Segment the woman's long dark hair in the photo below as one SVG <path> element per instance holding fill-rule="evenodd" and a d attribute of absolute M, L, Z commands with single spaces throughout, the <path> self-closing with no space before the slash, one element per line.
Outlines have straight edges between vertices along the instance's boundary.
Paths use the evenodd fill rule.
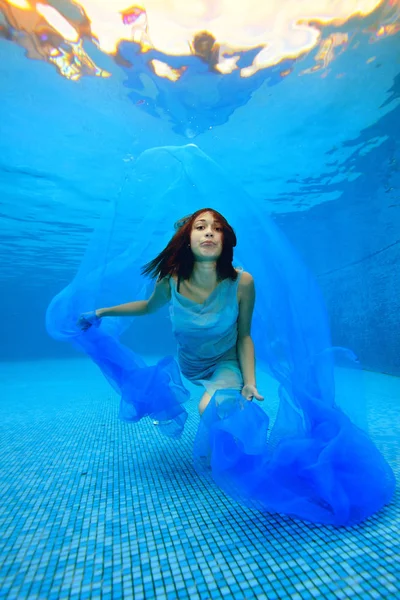
<path fill-rule="evenodd" d="M 194 257 L 190 245 L 190 238 L 193 225 L 198 216 L 203 213 L 208 212 L 212 213 L 214 217 L 222 226 L 223 240 L 222 238 L 223 246 L 221 254 L 217 261 L 217 276 L 220 281 L 229 278 L 236 281 L 237 273 L 232 264 L 233 258 L 233 249 L 236 245 L 237 241 L 234 231 L 225 218 L 218 212 L 210 208 L 205 208 L 197 211 L 188 217 L 182 219 L 176 223 L 177 230 L 166 247 L 152 260 L 143 266 L 141 273 L 160 280 L 167 276 L 175 275 L 180 279 L 185 280 L 189 279 L 192 273 L 194 264 Z"/>

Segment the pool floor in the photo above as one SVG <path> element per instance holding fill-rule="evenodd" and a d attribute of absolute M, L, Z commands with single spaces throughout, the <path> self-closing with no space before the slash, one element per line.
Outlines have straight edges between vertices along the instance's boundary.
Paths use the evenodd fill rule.
<path fill-rule="evenodd" d="M 241 506 L 227 498 L 216 486 L 196 476 L 192 463 L 192 446 L 199 418 L 195 400 L 188 402 L 189 418 L 180 441 L 163 437 L 149 419 L 134 425 L 118 421 L 118 398 L 94 365 L 82 358 L 68 360 L 0 364 L 1 484 L 0 598 L 19 600 L 41 598 L 48 600 L 93 598 L 184 599 L 286 600 L 369 598 L 400 598 L 398 495 L 389 506 L 360 526 L 346 529 L 312 525 L 281 516 L 264 514 Z M 372 373 L 365 373 L 371 435 L 398 475 L 400 460 L 400 379 Z"/>

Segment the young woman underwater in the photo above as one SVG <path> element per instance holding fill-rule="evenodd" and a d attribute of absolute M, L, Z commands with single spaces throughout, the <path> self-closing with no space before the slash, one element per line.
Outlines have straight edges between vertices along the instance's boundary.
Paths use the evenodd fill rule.
<path fill-rule="evenodd" d="M 233 389 L 238 391 L 248 400 L 264 400 L 256 386 L 254 345 L 251 336 L 251 324 L 255 298 L 255 288 L 253 278 L 248 272 L 233 267 L 233 249 L 236 245 L 236 236 L 231 226 L 221 214 L 210 208 L 204 208 L 175 223 L 176 233 L 161 253 L 143 267 L 142 273 L 157 280 L 150 299 L 131 302 L 82 314 L 77 322 L 82 331 L 99 325 L 103 317 L 140 316 L 153 313 L 169 302 L 171 322 L 178 346 L 178 361 L 182 374 L 192 382 L 203 386 L 205 390 L 199 404 L 199 413 L 203 413 L 215 391 L 222 389 Z"/>
<path fill-rule="evenodd" d="M 159 422 L 161 434 L 180 437 L 187 417 L 183 404 L 188 398 L 188 392 L 181 382 L 180 372 L 189 380 L 205 388 L 199 404 L 200 419 L 193 447 L 194 466 L 199 474 L 209 475 L 222 490 L 241 503 L 264 511 L 290 515 L 309 521 L 340 526 L 359 523 L 388 503 L 393 495 L 395 483 L 393 472 L 366 432 L 355 425 L 335 401 L 331 364 L 332 352 L 323 307 L 318 290 L 294 254 L 275 237 L 273 246 L 266 244 L 263 260 L 268 267 L 268 289 L 259 291 L 271 322 L 275 323 L 282 339 L 287 341 L 287 361 L 269 354 L 279 382 L 279 409 L 272 426 L 267 413 L 249 399 L 263 400 L 256 385 L 254 348 L 251 331 L 255 293 L 253 276 L 232 265 L 236 236 L 226 219 L 213 209 L 205 208 L 176 223 L 176 233 L 162 252 L 142 268 L 142 273 L 156 279 L 154 291 L 148 299 L 83 313 L 79 319 L 79 344 L 99 366 L 121 395 L 120 416 L 124 421 L 136 422 L 146 415 Z M 106 327 L 95 329 L 104 317 L 139 316 L 154 312 L 167 303 L 178 346 L 178 364 L 170 356 L 149 368 L 108 332 Z M 265 347 L 257 340 L 260 358 L 272 352 L 267 329 Z M 253 268 L 261 275 L 260 267 L 255 254 Z"/>

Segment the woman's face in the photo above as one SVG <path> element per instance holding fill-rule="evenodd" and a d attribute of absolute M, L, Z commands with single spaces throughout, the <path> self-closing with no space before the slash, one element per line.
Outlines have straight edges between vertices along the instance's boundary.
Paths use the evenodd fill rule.
<path fill-rule="evenodd" d="M 204 212 L 197 216 L 192 227 L 190 242 L 192 251 L 196 261 L 215 261 L 221 256 L 223 245 L 223 230 L 222 225 L 214 216 L 212 212 Z"/>

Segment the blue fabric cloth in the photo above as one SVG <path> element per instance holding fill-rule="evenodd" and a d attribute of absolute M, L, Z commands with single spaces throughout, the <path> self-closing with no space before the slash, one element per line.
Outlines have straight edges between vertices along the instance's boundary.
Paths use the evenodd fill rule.
<path fill-rule="evenodd" d="M 136 423 L 144 417 L 148 417 L 159 422 L 159 428 L 161 432 L 170 437 L 177 438 L 181 435 L 188 415 L 183 405 L 191 396 L 183 384 L 178 366 L 173 357 L 167 357 L 161 360 L 154 366 L 147 366 L 141 357 L 106 333 L 100 328 L 91 328 L 74 339 L 74 344 L 85 352 L 99 367 L 112 386 L 121 396 L 119 412 L 120 420 Z"/>
<path fill-rule="evenodd" d="M 140 274 L 140 269 L 166 246 L 173 232 L 173 223 L 181 216 L 210 205 L 223 214 L 235 229 L 238 240 L 234 261 L 253 275 L 257 292 L 252 331 L 258 363 L 276 379 L 279 390 L 279 410 L 268 434 L 268 397 L 264 403 L 265 412 L 255 403 L 244 402 L 235 392 L 218 391 L 202 418 L 195 446 L 195 464 L 206 460 L 211 477 L 226 491 L 245 503 L 253 503 L 264 510 L 287 514 L 319 523 L 346 525 L 358 522 L 384 506 L 393 494 L 395 483 L 392 471 L 367 434 L 362 389 L 356 385 L 344 390 L 337 386 L 338 361 L 344 359 L 347 370 L 353 372 L 357 382 L 358 362 L 350 351 L 332 348 L 326 310 L 316 282 L 288 241 L 266 213 L 266 203 L 257 204 L 208 157 L 195 146 L 165 147 L 143 152 L 126 174 L 120 194 L 100 220 L 75 279 L 55 297 L 49 307 L 46 320 L 48 332 L 57 339 L 70 341 L 91 356 L 121 395 L 121 417 L 135 421 L 146 415 L 172 421 L 172 435 L 179 435 L 187 418 L 183 404 L 187 396 L 174 358 L 164 359 L 155 367 L 147 367 L 142 359 L 121 344 L 119 338 L 132 319 L 105 318 L 98 329 L 82 332 L 75 323 L 82 312 L 147 297 L 147 283 Z M 219 393 L 230 400 L 220 410 Z"/>
<path fill-rule="evenodd" d="M 272 453 L 268 439 L 269 417 L 259 406 L 246 400 L 235 391 L 223 390 L 215 393 L 201 420 L 194 444 L 194 463 L 198 473 L 207 476 L 211 473 L 214 480 L 226 493 L 245 505 L 264 511 L 280 513 L 310 521 L 337 526 L 354 525 L 364 520 L 390 501 L 393 491 L 393 475 L 385 460 L 369 439 L 366 433 L 352 424 L 348 417 L 339 410 L 325 405 L 317 399 L 313 400 L 314 421 L 309 428 L 299 429 L 295 435 L 282 439 Z"/>

